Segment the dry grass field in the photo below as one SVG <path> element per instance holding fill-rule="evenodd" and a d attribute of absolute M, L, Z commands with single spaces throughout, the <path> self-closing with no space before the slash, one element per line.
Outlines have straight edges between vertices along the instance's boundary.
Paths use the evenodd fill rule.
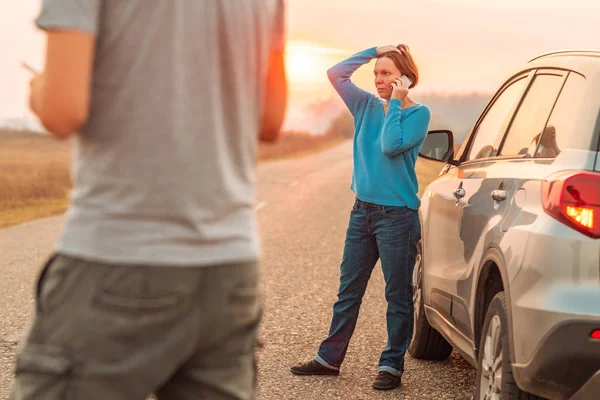
<path fill-rule="evenodd" d="M 419 186 L 419 190 L 418 194 L 420 198 L 428 184 L 437 178 L 443 167 L 441 163 L 425 159 L 419 158 L 416 164 L 416 169 Z"/>
<path fill-rule="evenodd" d="M 44 135 L 32 132 L 0 130 L 0 229 L 29 221 L 62 213 L 68 207 L 68 196 L 71 185 L 70 178 L 70 165 L 71 141 L 58 141 Z M 315 151 L 321 151 L 340 143 L 343 139 L 338 137 L 322 136 L 313 136 L 303 133 L 289 132 L 284 134 L 276 144 L 267 144 L 259 146 L 259 161 L 264 162 L 284 158 L 296 157 L 309 154 Z"/>
<path fill-rule="evenodd" d="M 304 133 L 288 132 L 283 134 L 279 141 L 273 144 L 260 144 L 258 154 L 259 162 L 264 162 L 281 159 L 304 156 L 317 151 L 322 151 L 335 146 L 347 139 L 340 137 L 333 137 L 325 135 L 317 136 Z"/>
<path fill-rule="evenodd" d="M 39 134 L 27 132 L 0 131 L 0 228 L 63 212 L 68 204 L 68 194 L 70 187 L 69 168 L 71 143 L 67 142 L 60 142 Z"/>
<path fill-rule="evenodd" d="M 70 180 L 70 165 L 71 141 L 59 141 L 37 133 L 0 130 L 0 229 L 29 221 L 62 213 L 68 207 L 68 196 L 71 185 Z M 281 139 L 275 144 L 260 145 L 259 150 L 259 161 L 265 162 L 277 159 L 296 157 L 327 149 L 348 139 L 334 135 L 313 136 L 303 133 L 289 132 L 283 134 Z M 441 166 L 431 161 L 419 160 L 417 164 L 421 192 L 428 183 L 436 177 Z"/>

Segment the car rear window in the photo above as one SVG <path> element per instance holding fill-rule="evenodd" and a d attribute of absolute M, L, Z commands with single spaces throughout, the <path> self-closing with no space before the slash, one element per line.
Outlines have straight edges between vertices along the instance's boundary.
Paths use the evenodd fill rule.
<path fill-rule="evenodd" d="M 573 149 L 596 150 L 598 143 L 592 143 L 593 129 L 579 130 L 576 127 L 578 122 L 575 113 L 583 104 L 584 99 L 583 94 L 586 84 L 586 79 L 582 76 L 576 73 L 571 72 L 568 77 L 556 103 L 542 136 L 541 145 L 538 149 L 535 157 L 552 157 L 552 153 L 556 155 L 563 149 L 568 148 Z"/>

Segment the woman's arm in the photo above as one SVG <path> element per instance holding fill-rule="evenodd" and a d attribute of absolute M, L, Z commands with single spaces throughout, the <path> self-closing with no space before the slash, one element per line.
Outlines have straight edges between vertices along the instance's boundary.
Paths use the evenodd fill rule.
<path fill-rule="evenodd" d="M 422 107 L 414 112 L 403 121 L 401 122 L 402 109 L 401 108 L 402 104 L 400 100 L 394 99 L 390 99 L 388 112 L 385 118 L 383 129 L 381 142 L 382 146 L 382 151 L 385 156 L 392 157 L 396 156 L 415 146 L 425 138 L 427 134 L 431 117 L 431 113 L 427 107 Z"/>
<path fill-rule="evenodd" d="M 377 47 L 374 47 L 358 53 L 330 68 L 327 72 L 328 77 L 333 86 L 349 109 L 353 116 L 363 110 L 369 100 L 373 95 L 357 87 L 350 79 L 351 75 L 361 66 L 367 63 L 378 55 Z"/>

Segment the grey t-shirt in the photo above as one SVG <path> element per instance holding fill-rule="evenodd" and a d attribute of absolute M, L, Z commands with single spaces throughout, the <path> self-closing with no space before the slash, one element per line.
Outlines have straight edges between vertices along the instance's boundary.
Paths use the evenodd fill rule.
<path fill-rule="evenodd" d="M 263 108 L 263 89 L 270 52 L 283 48 L 283 0 L 44 0 L 37 24 L 41 29 L 62 29 L 88 32 L 96 37 L 90 117 L 78 136 L 74 158 L 74 185 L 66 228 L 58 249 L 65 254 L 102 262 L 147 265 L 200 266 L 257 260 L 259 252 L 255 213 L 255 169 L 259 123 Z"/>

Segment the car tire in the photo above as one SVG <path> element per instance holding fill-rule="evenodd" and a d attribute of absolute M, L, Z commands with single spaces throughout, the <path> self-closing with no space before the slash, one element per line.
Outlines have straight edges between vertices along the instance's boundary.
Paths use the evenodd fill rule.
<path fill-rule="evenodd" d="M 447 359 L 454 349 L 443 336 L 429 324 L 425 312 L 422 291 L 423 265 L 422 244 L 420 241 L 417 245 L 417 251 L 413 273 L 413 294 L 414 306 L 413 337 L 408 349 L 409 354 L 415 359 L 436 360 L 440 361 Z"/>
<path fill-rule="evenodd" d="M 512 372 L 508 332 L 508 317 L 505 294 L 501 291 L 492 300 L 488 308 L 483 326 L 479 350 L 477 369 L 476 394 L 475 399 L 480 400 L 545 400 L 541 397 L 526 393 L 519 389 L 514 379 Z"/>

